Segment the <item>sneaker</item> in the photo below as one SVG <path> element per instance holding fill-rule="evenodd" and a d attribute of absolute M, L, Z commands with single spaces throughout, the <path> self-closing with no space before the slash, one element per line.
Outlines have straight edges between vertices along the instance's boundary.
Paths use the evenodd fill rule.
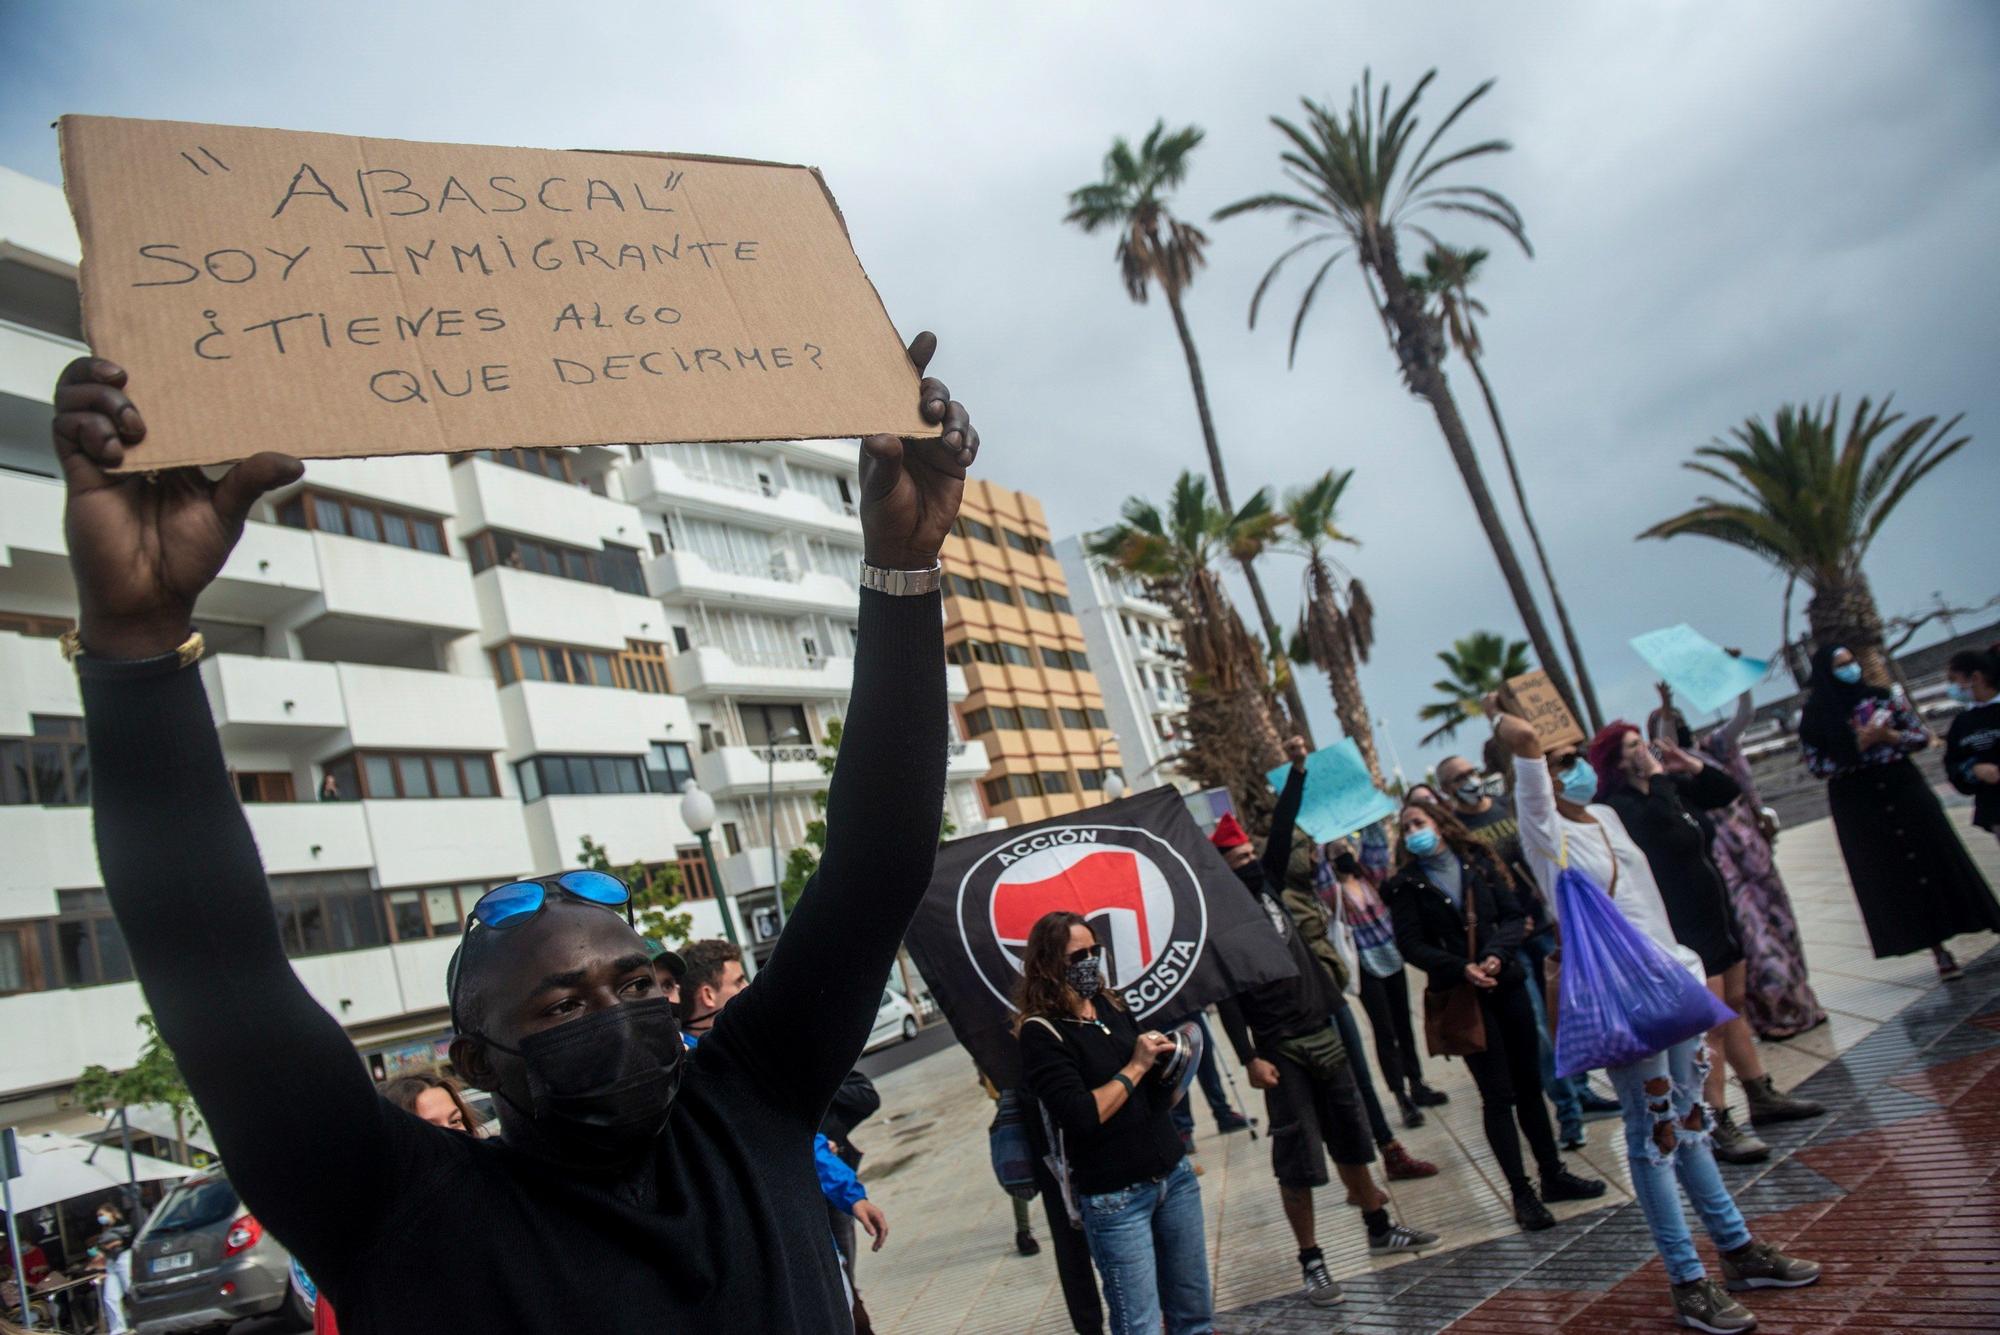
<path fill-rule="evenodd" d="M 1557 1222 L 1532 1187 L 1524 1186 L 1515 1189 L 1513 1194 L 1514 1212 L 1517 1223 L 1524 1232 L 1542 1231 L 1554 1227 Z"/>
<path fill-rule="evenodd" d="M 1394 1180 L 1412 1180 L 1434 1176 L 1440 1171 L 1435 1164 L 1411 1156 L 1399 1142 L 1393 1141 L 1382 1148 L 1387 1178 Z"/>
<path fill-rule="evenodd" d="M 1038 1241 L 1030 1231 L 1022 1230 L 1017 1232 L 1015 1242 L 1017 1252 L 1023 1256 L 1033 1256 L 1039 1254 L 1040 1248 Z"/>
<path fill-rule="evenodd" d="M 1753 1126 L 1769 1125 L 1821 1116 L 1826 1111 L 1823 1105 L 1776 1090 L 1773 1077 L 1767 1074 L 1757 1079 L 1743 1082 L 1743 1086 L 1748 1100 L 1750 1121 Z"/>
<path fill-rule="evenodd" d="M 1751 1132 L 1737 1124 L 1727 1109 L 1712 1112 L 1711 1144 L 1715 1157 L 1721 1162 L 1741 1165 L 1761 1162 L 1769 1158 L 1771 1147 Z"/>
<path fill-rule="evenodd" d="M 1369 1249 L 1372 1254 L 1379 1255 L 1408 1252 L 1420 1252 L 1437 1244 L 1439 1235 L 1393 1223 L 1389 1229 L 1380 1234 L 1369 1234 Z"/>
<path fill-rule="evenodd" d="M 1607 1188 L 1604 1181 L 1580 1176 L 1560 1167 L 1551 1173 L 1544 1173 L 1541 1177 L 1541 1200 L 1552 1202 L 1596 1199 L 1605 1194 Z"/>
<path fill-rule="evenodd" d="M 1420 1107 L 1429 1107 L 1442 1106 L 1450 1102 L 1447 1094 L 1424 1084 L 1421 1080 L 1412 1080 L 1409 1092 L 1411 1100 Z"/>
<path fill-rule="evenodd" d="M 1559 1136 L 1560 1147 L 1566 1151 L 1575 1151 L 1584 1148 L 1588 1143 L 1585 1131 L 1580 1121 L 1575 1123 L 1567 1124 L 1560 1129 Z"/>
<path fill-rule="evenodd" d="M 1586 1118 L 1598 1118 L 1622 1114 L 1622 1106 L 1616 1098 L 1604 1098 L 1593 1090 L 1586 1088 L 1579 1097 L 1580 1108 Z"/>
<path fill-rule="evenodd" d="M 1704 1277 L 1687 1283 L 1671 1285 L 1671 1291 L 1678 1322 L 1681 1326 L 1718 1335 L 1735 1335 L 1739 1332 L 1754 1331 L 1757 1327 L 1756 1318 L 1711 1279 Z"/>
<path fill-rule="evenodd" d="M 1396 1092 L 1396 1097 L 1405 1127 L 1409 1129 L 1418 1129 L 1426 1124 L 1426 1116 L 1407 1094 L 1400 1090 Z"/>
<path fill-rule="evenodd" d="M 1250 1119 L 1232 1109 L 1226 1109 L 1215 1115 L 1217 1134 L 1228 1134 L 1248 1129 L 1253 1124 Z"/>
<path fill-rule="evenodd" d="M 1948 950 L 1940 947 L 1935 950 L 1934 954 L 1938 975 L 1941 981 L 1951 982 L 1961 980 L 1963 976 L 1962 968 Z"/>
<path fill-rule="evenodd" d="M 1304 1296 L 1315 1306 L 1330 1306 L 1342 1302 L 1344 1295 L 1339 1285 L 1330 1275 L 1322 1258 L 1316 1257 L 1301 1263 L 1304 1282 Z"/>
<path fill-rule="evenodd" d="M 1721 1258 L 1727 1288 L 1733 1292 L 1761 1288 L 1790 1288 L 1807 1286 L 1816 1282 L 1822 1276 L 1820 1263 L 1784 1255 L 1768 1244 L 1753 1241 L 1734 1253 L 1724 1253 Z"/>

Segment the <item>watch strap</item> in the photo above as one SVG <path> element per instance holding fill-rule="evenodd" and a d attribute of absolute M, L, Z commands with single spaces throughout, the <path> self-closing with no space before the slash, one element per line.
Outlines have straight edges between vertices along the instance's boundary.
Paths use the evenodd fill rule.
<path fill-rule="evenodd" d="M 927 570 L 895 570 L 878 567 L 864 561 L 860 564 L 860 587 L 888 595 L 901 597 L 922 595 L 938 592 L 942 586 L 941 564 L 934 564 Z"/>

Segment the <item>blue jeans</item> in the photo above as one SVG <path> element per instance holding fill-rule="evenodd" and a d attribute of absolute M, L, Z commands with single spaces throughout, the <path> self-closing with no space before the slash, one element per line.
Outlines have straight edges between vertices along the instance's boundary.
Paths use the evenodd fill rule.
<path fill-rule="evenodd" d="M 1543 966 L 1557 946 L 1553 930 L 1544 930 L 1527 939 L 1518 950 L 1517 959 L 1529 976 L 1529 993 L 1540 1037 L 1538 1058 L 1541 1082 L 1545 1093 L 1556 1112 L 1559 1129 L 1565 1135 L 1580 1130 L 1582 1122 L 1581 1094 L 1588 1084 L 1586 1076 L 1562 1077 L 1555 1074 L 1553 1047 L 1543 985 Z"/>
<path fill-rule="evenodd" d="M 1621 1103 L 1633 1189 L 1673 1284 L 1686 1283 L 1704 1275 L 1676 1189 L 1676 1179 L 1718 1249 L 1727 1252 L 1749 1243 L 1752 1234 L 1718 1172 L 1709 1139 L 1710 1113 L 1701 1096 L 1709 1064 L 1702 1035 L 1697 1035 L 1667 1050 L 1607 1071 Z M 1648 1091 L 1647 1082 L 1667 1082 L 1667 1093 Z"/>
<path fill-rule="evenodd" d="M 1113 1335 L 1158 1335 L 1164 1317 L 1168 1335 L 1205 1335 L 1212 1330 L 1212 1305 L 1199 1185 L 1185 1158 L 1160 1182 L 1144 1182 L 1119 1191 L 1080 1196 L 1079 1206 L 1090 1251 L 1099 1272 Z"/>

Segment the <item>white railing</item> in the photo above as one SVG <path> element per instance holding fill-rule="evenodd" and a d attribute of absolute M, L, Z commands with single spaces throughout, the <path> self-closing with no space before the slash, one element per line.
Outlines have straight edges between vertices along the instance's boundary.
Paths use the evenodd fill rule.
<path fill-rule="evenodd" d="M 798 745 L 773 747 L 768 745 L 760 746 L 753 745 L 747 748 L 755 758 L 768 764 L 813 761 L 818 759 L 816 747 L 809 745 Z"/>

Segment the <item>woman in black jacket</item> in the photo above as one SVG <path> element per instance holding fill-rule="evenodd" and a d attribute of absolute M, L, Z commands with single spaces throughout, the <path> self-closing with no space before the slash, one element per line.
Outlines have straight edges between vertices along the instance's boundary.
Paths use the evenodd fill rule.
<path fill-rule="evenodd" d="M 1441 806 L 1419 800 L 1404 806 L 1396 872 L 1382 890 L 1393 917 L 1398 947 L 1405 959 L 1428 975 L 1427 993 L 1446 995 L 1467 988 L 1478 1001 L 1485 1034 L 1484 1050 L 1465 1057 L 1481 1096 L 1486 1138 L 1512 1190 L 1517 1222 L 1528 1232 L 1552 1227 L 1555 1221 L 1543 1201 L 1593 1199 L 1605 1193 L 1604 1182 L 1573 1175 L 1563 1166 L 1541 1087 L 1538 1030 L 1517 951 L 1526 934 L 1526 918 L 1499 858 Z M 1541 1178 L 1540 1195 L 1525 1170 L 1516 1121 L 1535 1155 Z"/>
<path fill-rule="evenodd" d="M 1944 769 L 1954 788 L 1972 798 L 1974 824 L 2000 837 L 2000 646 L 1983 651 L 1967 650 L 1953 655 L 1947 669 L 1949 694 L 1965 708 L 1953 718 L 1948 735 Z"/>
<path fill-rule="evenodd" d="M 1153 1073 L 1155 1061 L 1172 1043 L 1157 1031 L 1142 1030 L 1104 976 L 1104 952 L 1084 918 L 1074 913 L 1051 912 L 1031 928 L 1015 998 L 1024 1090 L 1040 1103 L 1062 1139 L 1059 1148 L 1108 1308 L 1113 1335 L 1157 1335 L 1164 1319 L 1168 1335 L 1201 1335 L 1212 1330 L 1212 1304 L 1199 1188 L 1171 1115 L 1173 1090 Z"/>

